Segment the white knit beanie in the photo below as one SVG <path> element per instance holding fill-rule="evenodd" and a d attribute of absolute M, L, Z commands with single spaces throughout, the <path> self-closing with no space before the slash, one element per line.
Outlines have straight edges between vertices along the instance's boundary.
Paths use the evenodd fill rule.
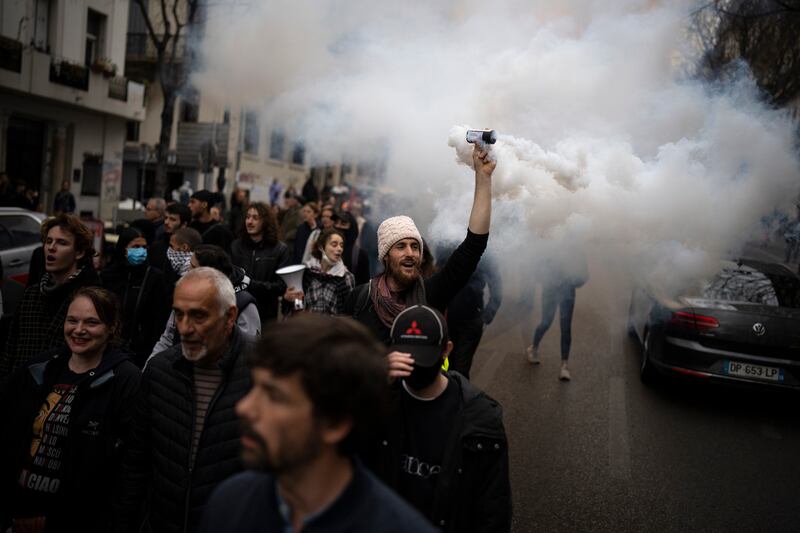
<path fill-rule="evenodd" d="M 387 219 L 381 223 L 377 231 L 378 245 L 378 260 L 382 261 L 393 245 L 401 240 L 409 238 L 415 239 L 419 244 L 420 254 L 422 254 L 423 247 L 423 243 L 421 235 L 412 219 L 407 216 L 396 216 Z"/>

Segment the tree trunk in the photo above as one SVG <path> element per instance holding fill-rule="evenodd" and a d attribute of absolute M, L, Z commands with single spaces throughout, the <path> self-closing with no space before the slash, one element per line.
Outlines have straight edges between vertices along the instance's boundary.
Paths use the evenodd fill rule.
<path fill-rule="evenodd" d="M 173 122 L 177 97 L 177 91 L 168 84 L 162 81 L 161 87 L 164 100 L 163 108 L 161 114 L 161 123 L 159 139 L 156 154 L 156 165 L 154 189 L 154 196 L 166 198 L 168 184 L 167 175 L 168 157 L 171 140 Z"/>

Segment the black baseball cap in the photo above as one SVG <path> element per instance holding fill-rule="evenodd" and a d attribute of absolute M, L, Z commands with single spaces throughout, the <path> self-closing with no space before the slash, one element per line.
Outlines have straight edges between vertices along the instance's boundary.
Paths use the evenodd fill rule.
<path fill-rule="evenodd" d="M 397 314 L 390 333 L 392 345 L 389 350 L 410 353 L 416 364 L 421 367 L 430 367 L 440 363 L 447 342 L 449 338 L 445 319 L 436 309 L 423 305 L 414 305 Z"/>
<path fill-rule="evenodd" d="M 196 199 L 201 202 L 206 202 L 209 208 L 215 205 L 216 195 L 210 191 L 203 189 L 193 193 L 190 198 Z"/>

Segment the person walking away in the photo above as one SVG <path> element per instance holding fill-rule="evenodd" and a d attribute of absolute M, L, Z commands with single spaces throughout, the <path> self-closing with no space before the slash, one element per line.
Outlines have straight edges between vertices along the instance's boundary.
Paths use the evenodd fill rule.
<path fill-rule="evenodd" d="M 219 246 L 229 254 L 231 252 L 230 247 L 234 238 L 233 234 L 227 226 L 212 218 L 210 210 L 219 200 L 218 195 L 207 190 L 200 190 L 191 195 L 189 206 L 193 219 L 189 226 L 199 232 L 203 239 L 203 244 L 211 244 Z"/>
<path fill-rule="evenodd" d="M 54 199 L 53 211 L 55 216 L 65 213 L 74 213 L 76 208 L 76 203 L 74 195 L 71 192 L 71 182 L 68 180 L 63 180 L 60 191 L 56 195 Z"/>
<path fill-rule="evenodd" d="M 355 285 L 355 278 L 346 268 L 342 259 L 344 248 L 344 236 L 337 229 L 328 229 L 321 232 L 316 244 L 312 257 L 306 264 L 307 268 L 303 274 L 303 288 L 288 287 L 284 296 L 285 307 L 288 313 L 292 313 L 288 304 L 297 300 L 303 300 L 305 305 L 305 311 L 334 315 L 343 314 L 345 300 Z"/>
<path fill-rule="evenodd" d="M 201 514 L 209 495 L 219 483 L 240 471 L 240 428 L 234 410 L 235 405 L 251 388 L 250 374 L 245 363 L 245 355 L 253 341 L 236 328 L 236 300 L 233 286 L 228 278 L 214 268 L 202 267 L 189 271 L 177 284 L 172 306 L 182 342 L 149 361 L 142 376 L 140 394 L 135 402 L 131 428 L 132 436 L 123 462 L 122 479 L 115 510 L 115 530 L 128 532 L 151 531 L 170 533 L 197 531 Z"/>
<path fill-rule="evenodd" d="M 129 438 L 130 407 L 139 387 L 140 373 L 127 354 L 116 346 L 120 325 L 115 295 L 99 287 L 82 287 L 77 290 L 69 303 L 62 331 L 65 346 L 46 351 L 16 371 L 0 398 L 0 413 L 4 426 L 0 436 L 0 480 L 3 496 L 0 500 L 0 530 L 6 531 L 13 519 L 12 531 L 36 531 L 104 533 L 110 530 L 112 517 L 112 497 L 118 489 L 117 484 L 122 455 Z"/>
<path fill-rule="evenodd" d="M 449 370 L 458 372 L 469 380 L 473 360 L 481 339 L 485 327 L 491 324 L 502 302 L 502 283 L 495 263 L 490 256 L 484 254 L 479 263 L 477 268 L 465 286 L 457 293 L 448 306 L 446 318 L 451 340 L 454 346 L 449 358 Z M 440 256 L 440 263 L 445 263 L 453 247 L 443 247 Z M 485 292 L 488 286 L 489 300 L 485 303 Z"/>
<path fill-rule="evenodd" d="M 526 350 L 527 361 L 532 364 L 540 364 L 539 346 L 544 335 L 552 324 L 557 307 L 559 311 L 561 365 L 558 378 L 563 381 L 571 381 L 571 373 L 568 367 L 568 362 L 571 345 L 571 326 L 575 303 L 576 290 L 588 281 L 588 268 L 585 255 L 581 247 L 572 243 L 563 243 L 558 250 L 543 260 L 543 265 L 539 272 L 542 286 L 542 318 L 534 333 L 532 343 Z"/>
<path fill-rule="evenodd" d="M 487 152 L 476 145 L 473 150 L 473 167 L 475 171 L 475 193 L 466 238 L 455 250 L 446 264 L 430 278 L 422 279 L 420 269 L 422 250 L 422 238 L 413 220 L 405 216 L 393 217 L 384 221 L 378 228 L 378 257 L 384 264 L 384 272 L 353 291 L 346 302 L 346 314 L 355 318 L 366 325 L 378 339 L 388 346 L 390 342 L 389 332 L 396 316 L 409 305 L 426 304 L 442 312 L 446 309 L 450 301 L 467 282 L 474 271 L 487 244 L 491 215 L 491 177 L 496 165 Z"/>
<path fill-rule="evenodd" d="M 244 269 L 250 279 L 249 290 L 256 299 L 259 314 L 262 321 L 275 320 L 278 315 L 278 301 L 287 288 L 275 271 L 290 264 L 290 252 L 287 245 L 278 240 L 278 225 L 273 211 L 263 203 L 258 202 L 250 205 L 247 210 L 242 236 L 231 244 L 231 257 L 233 264 Z"/>
<path fill-rule="evenodd" d="M 63 325 L 71 293 L 82 287 L 99 284 L 99 278 L 92 264 L 94 254 L 92 233 L 75 215 L 63 214 L 43 221 L 41 230 L 44 256 L 45 270 L 38 284 L 29 284 L 25 290 L 10 325 L 4 352 L 0 356 L 0 381 L 35 356 L 50 348 L 64 346 Z"/>
<path fill-rule="evenodd" d="M 101 272 L 100 277 L 102 286 L 115 294 L 120 305 L 120 310 L 122 326 L 120 336 L 133 354 L 133 362 L 141 369 L 165 327 L 170 310 L 170 302 L 163 300 L 167 290 L 164 274 L 158 269 L 147 264 L 148 244 L 142 232 L 135 228 L 125 228 L 119 235 L 110 264 Z"/>
<path fill-rule="evenodd" d="M 391 330 L 392 350 L 388 357 L 392 399 L 383 434 L 376 439 L 369 465 L 392 488 L 444 532 L 463 533 L 501 533 L 511 531 L 512 506 L 509 471 L 508 446 L 500 405 L 457 372 L 440 370 L 452 347 L 444 317 L 430 306 L 409 306 L 397 316 Z"/>
<path fill-rule="evenodd" d="M 377 426 L 385 400 L 385 368 L 380 347 L 365 328 L 351 320 L 312 314 L 305 314 L 292 320 L 268 325 L 249 361 L 254 388 L 235 406 L 242 421 L 242 458 L 248 469 L 222 483 L 210 498 L 201 522 L 201 532 L 235 531 L 239 533 L 270 531 L 304 531 L 364 533 L 431 533 L 436 531 L 422 516 L 375 478 L 356 456 L 365 439 Z"/>

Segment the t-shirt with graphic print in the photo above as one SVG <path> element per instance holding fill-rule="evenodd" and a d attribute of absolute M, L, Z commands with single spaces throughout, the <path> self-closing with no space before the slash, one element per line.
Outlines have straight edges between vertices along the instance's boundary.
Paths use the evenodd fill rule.
<path fill-rule="evenodd" d="M 84 374 L 76 374 L 67 368 L 59 376 L 36 416 L 32 428 L 30 455 L 27 463 L 21 470 L 18 477 L 18 487 L 21 494 L 20 507 L 17 513 L 18 517 L 29 516 L 45 516 L 61 487 L 64 462 L 67 449 L 71 411 L 78 383 L 82 380 Z"/>
<path fill-rule="evenodd" d="M 413 396 L 404 385 L 404 391 L 402 395 L 402 420 L 405 430 L 405 436 L 400 455 L 401 459 L 398 489 L 399 494 L 426 516 L 431 516 L 435 488 L 442 465 L 445 450 L 459 406 L 458 388 L 450 379 L 445 391 L 433 400 L 426 400 Z"/>

